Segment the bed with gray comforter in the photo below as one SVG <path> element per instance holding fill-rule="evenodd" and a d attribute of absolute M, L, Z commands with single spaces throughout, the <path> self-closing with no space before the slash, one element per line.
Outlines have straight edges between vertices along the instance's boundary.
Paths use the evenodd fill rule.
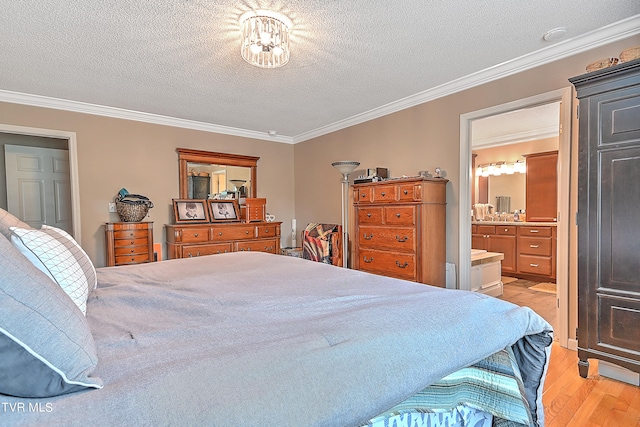
<path fill-rule="evenodd" d="M 0 395 L 0 425 L 188 426 L 359 426 L 404 401 L 439 380 L 507 349 L 515 359 L 532 425 L 543 425 L 542 390 L 552 342 L 550 325 L 531 310 L 473 292 L 446 290 L 290 257 L 260 253 L 233 253 L 203 257 L 98 269 L 98 287 L 88 296 L 86 316 L 97 350 L 97 366 L 89 375 L 103 388 L 90 388 L 54 397 L 32 399 Z"/>

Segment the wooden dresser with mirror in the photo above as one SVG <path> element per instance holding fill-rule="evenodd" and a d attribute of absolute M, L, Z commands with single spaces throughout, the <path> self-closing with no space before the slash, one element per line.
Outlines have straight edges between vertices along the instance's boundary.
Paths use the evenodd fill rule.
<path fill-rule="evenodd" d="M 191 224 L 169 224 L 165 226 L 167 238 L 167 255 L 169 259 L 191 257 L 239 251 L 258 251 L 280 254 L 281 222 L 255 221 L 251 222 L 237 221 L 234 222 L 197 223 Z M 257 164 L 259 157 L 178 148 L 179 174 L 179 199 L 205 199 L 216 193 L 235 193 L 236 197 L 257 198 Z"/>

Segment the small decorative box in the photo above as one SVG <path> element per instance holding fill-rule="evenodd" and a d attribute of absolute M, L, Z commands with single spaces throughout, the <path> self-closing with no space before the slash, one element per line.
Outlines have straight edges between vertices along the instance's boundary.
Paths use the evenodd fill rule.
<path fill-rule="evenodd" d="M 243 218 L 244 218 L 246 222 L 259 221 L 265 221 L 266 215 L 266 198 L 246 198 L 245 201 L 244 214 Z"/>

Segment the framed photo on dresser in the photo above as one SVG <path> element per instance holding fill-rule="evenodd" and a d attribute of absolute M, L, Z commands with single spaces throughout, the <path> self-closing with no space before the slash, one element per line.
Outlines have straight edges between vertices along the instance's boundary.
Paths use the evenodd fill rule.
<path fill-rule="evenodd" d="M 217 200 L 209 199 L 208 203 L 211 222 L 229 222 L 240 221 L 239 209 L 237 200 L 233 199 L 223 200 Z"/>
<path fill-rule="evenodd" d="M 198 223 L 206 223 L 210 222 L 209 211 L 207 205 L 207 201 L 204 199 L 172 199 L 173 205 L 175 224 Z"/>

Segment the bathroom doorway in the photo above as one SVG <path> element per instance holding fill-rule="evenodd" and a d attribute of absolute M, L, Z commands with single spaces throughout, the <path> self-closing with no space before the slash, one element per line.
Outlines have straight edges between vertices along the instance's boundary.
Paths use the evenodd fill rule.
<path fill-rule="evenodd" d="M 68 172 L 70 180 L 68 191 L 71 208 L 71 223 L 69 227 L 72 235 L 77 241 L 81 241 L 81 231 L 79 191 L 78 172 L 77 149 L 76 134 L 72 132 L 9 125 L 0 123 L 0 134 L 8 136 L 7 140 L 16 145 L 34 145 L 38 146 L 42 145 L 46 146 L 47 140 L 62 140 L 68 151 Z M 2 194 L 4 198 L 6 201 L 6 194 Z M 41 138 L 43 142 L 36 142 Z M 20 142 L 23 137 L 25 142 Z M 3 171 L 3 181 L 5 172 Z M 2 162 L 4 165 L 4 158 Z"/>
<path fill-rule="evenodd" d="M 470 283 L 471 255 L 471 234 L 465 231 L 471 229 L 472 177 L 472 122 L 498 115 L 555 103 L 560 105 L 558 156 L 559 188 L 558 206 L 557 239 L 557 268 L 556 272 L 557 294 L 557 323 L 556 336 L 562 346 L 567 347 L 568 335 L 568 308 L 569 246 L 569 205 L 571 150 L 571 88 L 562 89 L 461 115 L 460 124 L 461 139 L 460 144 L 460 212 L 459 222 L 460 226 L 459 281 L 462 289 L 464 283 Z"/>

